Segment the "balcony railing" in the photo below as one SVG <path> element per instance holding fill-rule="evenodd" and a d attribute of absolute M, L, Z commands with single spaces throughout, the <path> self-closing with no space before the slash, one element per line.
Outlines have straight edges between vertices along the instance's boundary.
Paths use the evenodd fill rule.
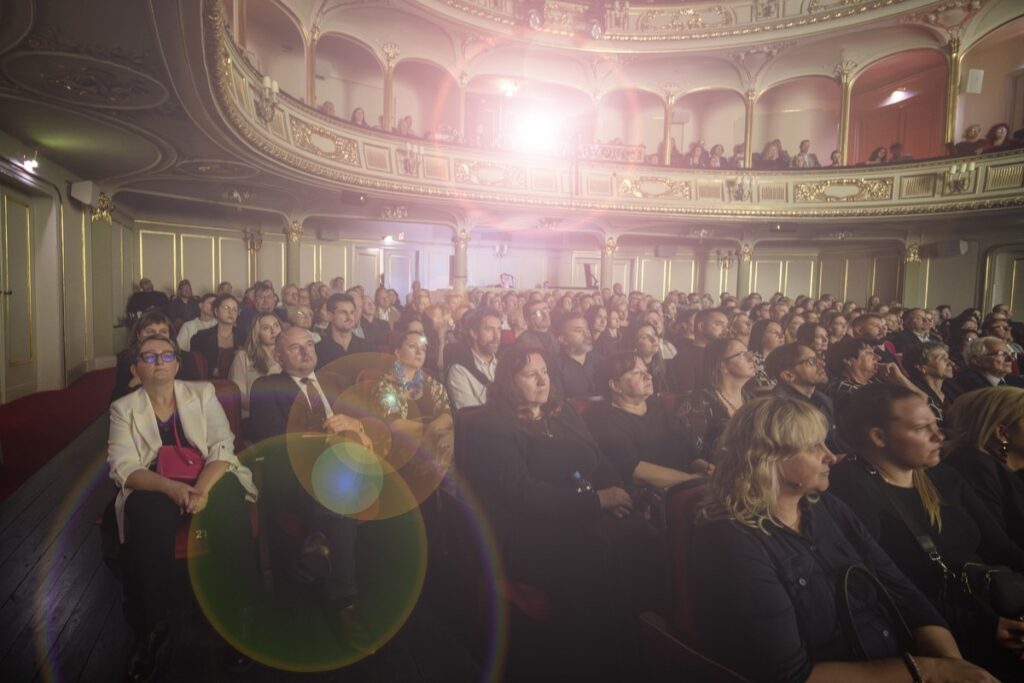
<path fill-rule="evenodd" d="M 537 157 L 408 138 L 350 124 L 325 115 L 282 93 L 269 102 L 263 76 L 244 60 L 225 29 L 223 13 L 213 11 L 207 48 L 215 68 L 213 85 L 223 114 L 237 135 L 266 158 L 291 172 L 346 188 L 430 199 L 620 213 L 736 218 L 805 219 L 887 216 L 895 217 L 1006 208 L 1024 205 L 1024 149 L 955 160 L 942 159 L 895 165 L 774 171 L 680 169 L 631 163 L 634 154 L 628 146 L 620 150 L 624 164 L 601 160 L 599 150 L 586 148 L 571 158 Z"/>

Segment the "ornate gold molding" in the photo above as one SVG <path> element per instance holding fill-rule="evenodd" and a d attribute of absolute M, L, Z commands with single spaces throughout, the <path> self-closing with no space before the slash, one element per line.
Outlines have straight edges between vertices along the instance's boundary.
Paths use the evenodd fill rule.
<path fill-rule="evenodd" d="M 360 167 L 358 148 L 358 142 L 353 139 L 340 136 L 321 126 L 303 121 L 292 116 L 288 116 L 290 123 L 293 140 L 296 146 L 317 156 L 333 161 L 337 161 L 351 166 Z M 315 144 L 318 138 L 324 140 L 331 146 L 327 149 Z"/>
<path fill-rule="evenodd" d="M 456 160 L 455 165 L 455 182 L 475 184 L 490 187 L 501 187 L 511 189 L 527 189 L 527 175 L 525 169 L 520 167 L 479 161 Z"/>
<path fill-rule="evenodd" d="M 618 194 L 641 198 L 671 198 L 689 200 L 691 196 L 691 189 L 689 181 L 653 176 L 642 176 L 635 178 L 624 177 L 619 179 L 618 188 Z M 655 191 L 658 186 L 662 188 L 661 192 Z"/>
<path fill-rule="evenodd" d="M 604 254 L 609 257 L 613 256 L 616 252 L 618 248 L 617 241 L 617 237 L 613 236 L 608 236 L 605 240 L 603 248 Z"/>
<path fill-rule="evenodd" d="M 893 177 L 875 179 L 848 179 L 844 178 L 822 181 L 795 184 L 795 202 L 828 202 L 883 201 L 892 199 L 893 187 Z"/>
<path fill-rule="evenodd" d="M 298 243 L 303 235 L 303 228 L 301 223 L 293 219 L 285 229 L 285 235 L 288 243 Z"/>

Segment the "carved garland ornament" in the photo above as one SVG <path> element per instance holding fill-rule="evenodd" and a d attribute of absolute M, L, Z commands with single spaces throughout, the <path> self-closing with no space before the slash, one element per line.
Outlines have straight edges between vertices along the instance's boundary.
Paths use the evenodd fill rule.
<path fill-rule="evenodd" d="M 329 130 L 320 126 L 303 121 L 294 117 L 289 117 L 293 138 L 297 147 L 329 160 L 336 161 L 352 166 L 359 167 L 358 142 L 353 139 L 340 136 Z M 328 144 L 327 148 L 317 144 L 318 139 L 322 140 Z"/>
<path fill-rule="evenodd" d="M 231 62 L 227 58 L 227 42 L 226 19 L 220 2 L 209 0 L 206 5 L 208 17 L 214 30 L 207 32 L 207 48 L 216 67 L 214 74 L 215 93 L 228 121 L 239 136 L 261 153 L 286 166 L 352 187 L 363 187 L 375 190 L 450 199 L 511 203 L 527 206 L 556 207 L 560 209 L 597 210 L 620 210 L 624 208 L 620 202 L 592 201 L 584 199 L 556 197 L 550 198 L 487 192 L 473 192 L 458 188 L 431 186 L 352 174 L 297 155 L 270 140 L 247 119 L 232 92 Z M 921 203 L 903 206 L 879 206 L 859 208 L 776 209 L 765 210 L 754 207 L 748 209 L 675 206 L 660 204 L 635 204 L 628 207 L 634 214 L 651 214 L 676 217 L 685 216 L 777 218 L 882 217 L 924 215 L 1024 207 L 1024 195 L 985 199 L 974 199 L 966 201 Z"/>
<path fill-rule="evenodd" d="M 521 167 L 503 165 L 480 161 L 456 161 L 455 166 L 455 178 L 457 182 L 467 183 L 491 187 L 502 187 L 512 189 L 526 189 L 527 185 L 526 172 Z"/>
<path fill-rule="evenodd" d="M 626 177 L 619 180 L 618 189 L 618 194 L 641 198 L 656 198 L 661 199 L 665 198 L 682 199 L 687 200 L 691 199 L 691 189 L 688 181 L 650 176 L 642 176 L 634 179 Z M 659 186 L 664 190 L 660 192 L 653 190 Z"/>
<path fill-rule="evenodd" d="M 871 201 L 883 201 L 892 199 L 894 178 L 885 178 L 868 180 L 862 179 L 837 179 L 817 182 L 795 183 L 795 198 L 797 202 Z"/>

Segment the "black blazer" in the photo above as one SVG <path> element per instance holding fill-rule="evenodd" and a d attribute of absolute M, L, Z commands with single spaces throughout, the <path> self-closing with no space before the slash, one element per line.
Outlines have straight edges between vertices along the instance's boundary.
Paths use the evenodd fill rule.
<path fill-rule="evenodd" d="M 218 325 L 214 326 L 196 333 L 189 342 L 191 351 L 202 354 L 206 361 L 206 369 L 208 377 L 212 379 L 217 366 L 219 354 L 217 331 Z M 236 350 L 242 348 L 245 344 L 246 332 L 236 325 L 233 329 L 233 345 Z M 227 379 L 225 376 L 219 379 Z"/>
<path fill-rule="evenodd" d="M 1024 479 L 1014 474 L 993 455 L 970 447 L 958 447 L 942 461 L 957 470 L 978 496 L 995 519 L 999 521 L 1004 530 L 1017 545 L 1024 548 Z"/>
<path fill-rule="evenodd" d="M 290 431 L 321 431 L 320 426 L 314 424 L 308 402 L 302 394 L 298 384 L 287 374 L 282 372 L 258 378 L 253 384 L 250 390 L 250 413 L 247 436 L 255 442 L 282 435 Z M 320 382 L 318 377 L 318 382 L 329 403 L 333 406 L 337 398 L 328 385 Z"/>
<path fill-rule="evenodd" d="M 974 370 L 969 370 L 954 378 L 953 383 L 964 393 L 975 390 L 987 388 L 992 386 L 986 377 Z M 1024 378 L 1009 373 L 1004 379 L 1006 385 L 1013 387 L 1024 388 Z"/>

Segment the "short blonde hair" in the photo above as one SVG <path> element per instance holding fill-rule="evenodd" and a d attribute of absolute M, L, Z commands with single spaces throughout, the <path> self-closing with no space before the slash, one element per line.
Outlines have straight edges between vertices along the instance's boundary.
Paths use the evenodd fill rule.
<path fill-rule="evenodd" d="M 748 401 L 731 419 L 718 444 L 715 470 L 710 482 L 710 499 L 698 516 L 699 521 L 726 518 L 768 532 L 767 523 L 779 524 L 774 514 L 780 488 L 779 464 L 784 460 L 822 443 L 828 432 L 827 420 L 819 410 L 807 402 L 781 396 L 767 396 Z"/>
<path fill-rule="evenodd" d="M 958 398 L 949 411 L 948 420 L 954 444 L 979 450 L 986 450 L 994 435 L 997 426 L 1008 426 L 1024 417 L 1024 389 L 1006 386 L 1001 386 L 972 391 Z"/>

